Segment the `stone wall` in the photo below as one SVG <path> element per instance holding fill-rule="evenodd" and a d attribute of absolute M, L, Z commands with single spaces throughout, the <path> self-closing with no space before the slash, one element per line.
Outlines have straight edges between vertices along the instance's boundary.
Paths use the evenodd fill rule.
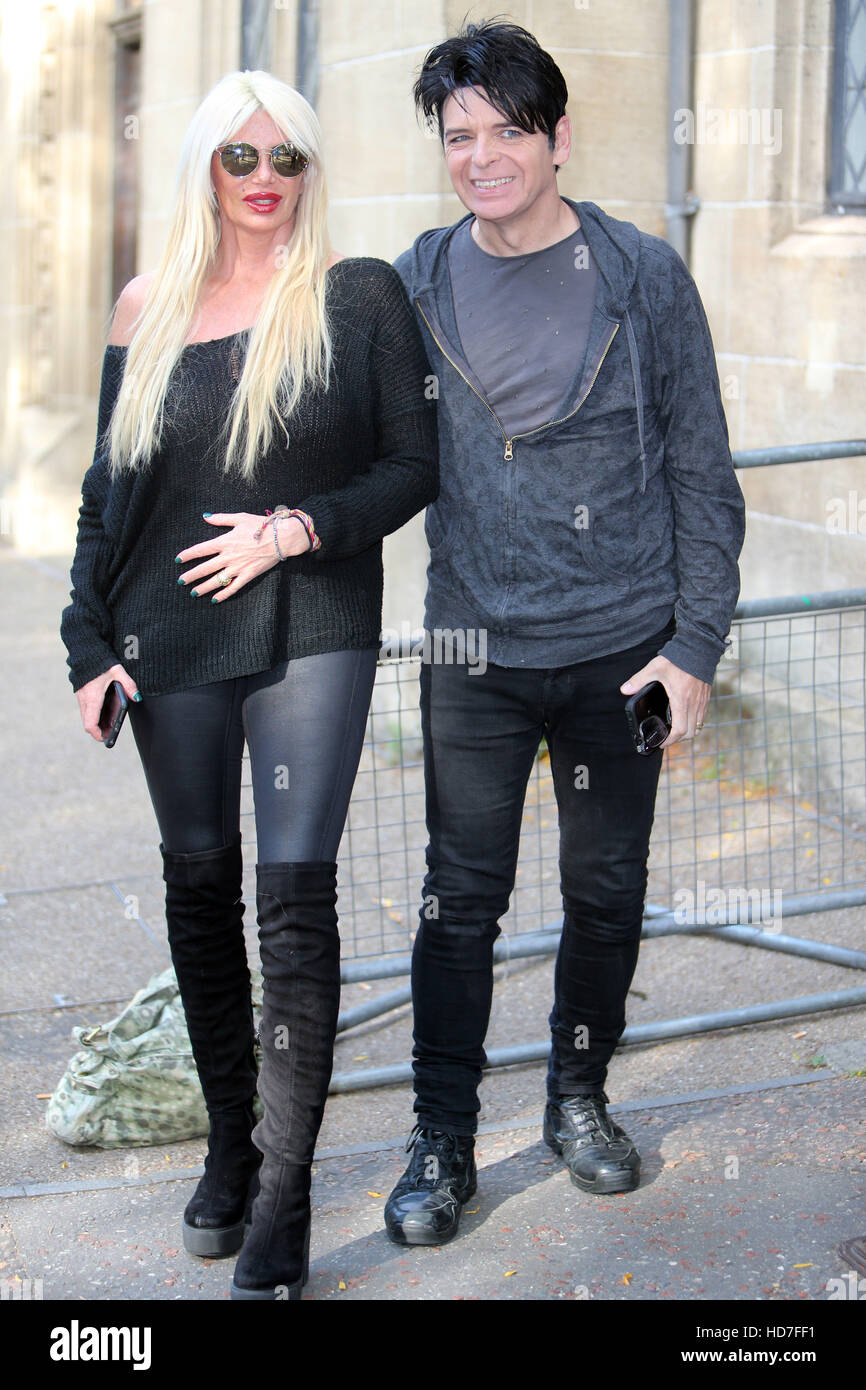
<path fill-rule="evenodd" d="M 695 144 L 694 188 L 701 201 L 692 237 L 692 268 L 711 319 L 733 446 L 747 448 L 811 441 L 864 438 L 866 389 L 866 218 L 827 211 L 832 24 L 831 0 L 723 0 L 698 7 L 695 107 L 702 102 L 704 142 Z M 858 521 L 848 502 L 852 490 L 866 501 L 862 459 L 767 468 L 740 474 L 749 509 L 748 535 L 741 565 L 744 595 L 754 597 L 862 586 L 866 572 L 866 514 Z M 747 143 L 711 143 L 710 110 L 770 112 L 761 138 Z M 847 534 L 834 525 L 842 503 L 853 526 Z"/>
<path fill-rule="evenodd" d="M 131 136 L 137 145 L 139 271 L 153 266 L 165 233 L 181 136 L 194 107 L 217 77 L 240 63 L 242 0 L 74 0 L 4 8 L 0 37 L 3 77 L 0 129 L 21 153 L 10 196 L 0 209 L 0 245 L 8 273 L 1 304 L 0 367 L 3 382 L 0 530 L 31 554 L 66 554 L 72 549 L 79 483 L 92 449 L 100 360 L 111 307 L 112 150 L 119 118 L 113 95 L 113 53 L 119 24 L 141 23 L 140 104 Z M 707 305 L 734 447 L 862 436 L 866 383 L 866 219 L 834 214 L 826 203 L 832 29 L 830 0 L 715 0 L 697 6 L 693 114 L 693 188 L 701 204 L 692 224 L 692 268 Z M 423 228 L 450 222 L 463 212 L 448 184 L 437 140 L 417 127 L 410 88 L 425 51 L 461 23 L 497 8 L 458 0 L 324 0 L 317 9 L 316 102 L 325 133 L 333 243 L 345 253 L 395 257 Z M 559 182 L 564 195 L 592 200 L 662 236 L 666 201 L 668 4 L 656 0 L 515 0 L 508 14 L 534 32 L 564 70 L 575 137 L 572 157 Z M 863 460 L 755 471 L 741 476 L 751 510 L 742 584 L 745 595 L 852 586 L 861 581 L 866 557 L 866 516 L 859 518 Z M 388 623 L 419 618 L 424 568 L 419 520 L 388 543 Z M 271 25 L 271 67 L 284 80 L 297 81 L 298 0 L 276 0 Z M 742 139 L 712 139 L 713 111 L 742 124 Z"/>

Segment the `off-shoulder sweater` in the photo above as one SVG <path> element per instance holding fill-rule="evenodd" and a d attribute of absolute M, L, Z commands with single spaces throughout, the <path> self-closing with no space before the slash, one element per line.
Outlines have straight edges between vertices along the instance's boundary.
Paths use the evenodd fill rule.
<path fill-rule="evenodd" d="M 186 345 L 168 387 L 162 442 L 144 469 L 110 475 L 105 435 L 122 378 L 126 348 L 109 344 L 104 355 L 95 457 L 84 478 L 70 603 L 60 625 L 74 690 L 121 662 L 146 697 L 266 670 L 287 659 L 379 644 L 383 579 L 381 541 L 438 495 L 436 420 L 425 350 L 401 281 L 385 261 L 351 257 L 328 270 L 327 301 L 334 353 L 328 388 L 308 391 L 249 480 L 225 471 L 224 427 L 247 339 L 247 333 Z M 282 562 L 218 605 L 178 585 L 177 552 L 214 536 L 202 513 L 263 513 L 281 503 L 309 512 L 323 548 Z M 261 543 L 273 545 L 269 530 Z"/>

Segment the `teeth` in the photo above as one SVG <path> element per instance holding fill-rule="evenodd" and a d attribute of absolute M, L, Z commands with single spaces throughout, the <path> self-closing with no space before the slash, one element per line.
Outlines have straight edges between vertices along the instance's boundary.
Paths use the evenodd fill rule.
<path fill-rule="evenodd" d="M 512 176 L 489 180 L 477 180 L 473 181 L 476 186 L 482 188 L 490 188 L 502 185 L 512 181 Z"/>

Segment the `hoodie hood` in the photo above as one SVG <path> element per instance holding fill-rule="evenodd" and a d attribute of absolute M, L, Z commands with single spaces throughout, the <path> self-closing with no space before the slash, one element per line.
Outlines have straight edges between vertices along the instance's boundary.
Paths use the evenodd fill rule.
<path fill-rule="evenodd" d="M 643 400 L 637 342 L 627 308 L 637 280 L 640 252 L 640 233 L 634 225 L 611 217 L 594 203 L 563 200 L 577 213 L 588 247 L 598 269 L 598 287 L 582 370 L 577 372 L 569 396 L 568 412 L 575 409 L 588 392 L 613 335 L 624 322 L 633 384 L 641 469 L 640 493 L 645 493 L 647 481 Z M 423 233 L 397 264 L 415 304 L 435 338 L 479 396 L 484 398 L 483 388 L 459 348 L 459 334 L 450 294 L 442 293 L 450 284 L 448 249 L 456 230 L 475 219 L 469 212 L 455 224 Z"/>
<path fill-rule="evenodd" d="M 599 290 L 597 306 L 606 318 L 620 320 L 626 311 L 637 277 L 640 254 L 640 233 L 633 224 L 611 217 L 592 202 L 576 202 L 567 198 L 563 199 L 576 213 L 599 272 Z M 447 268 L 447 254 L 450 240 L 457 228 L 474 219 L 474 214 L 467 213 L 460 221 L 448 227 L 433 229 L 422 234 L 400 260 L 401 271 L 411 286 L 411 296 L 417 297 L 431 291 Z"/>

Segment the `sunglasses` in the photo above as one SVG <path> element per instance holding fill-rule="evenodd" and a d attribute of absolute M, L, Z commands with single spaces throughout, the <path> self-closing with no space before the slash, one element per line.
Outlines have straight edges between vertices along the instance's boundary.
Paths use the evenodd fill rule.
<path fill-rule="evenodd" d="M 266 151 L 260 151 L 250 144 L 243 142 L 235 142 L 216 149 L 223 169 L 232 177 L 245 177 L 254 172 L 258 166 L 261 153 L 268 153 L 272 170 L 278 175 L 287 178 L 294 178 L 303 173 L 309 164 L 309 158 L 289 143 L 284 143 Z"/>
<path fill-rule="evenodd" d="M 639 723 L 639 730 L 642 746 L 637 750 L 643 753 L 648 753 L 661 745 L 665 740 L 670 732 L 670 728 L 658 715 L 652 715 Z"/>
<path fill-rule="evenodd" d="M 628 699 L 625 706 L 625 714 L 638 753 L 646 755 L 663 744 L 671 731 L 672 725 L 668 693 L 662 683 L 655 681 L 647 684 Z"/>

